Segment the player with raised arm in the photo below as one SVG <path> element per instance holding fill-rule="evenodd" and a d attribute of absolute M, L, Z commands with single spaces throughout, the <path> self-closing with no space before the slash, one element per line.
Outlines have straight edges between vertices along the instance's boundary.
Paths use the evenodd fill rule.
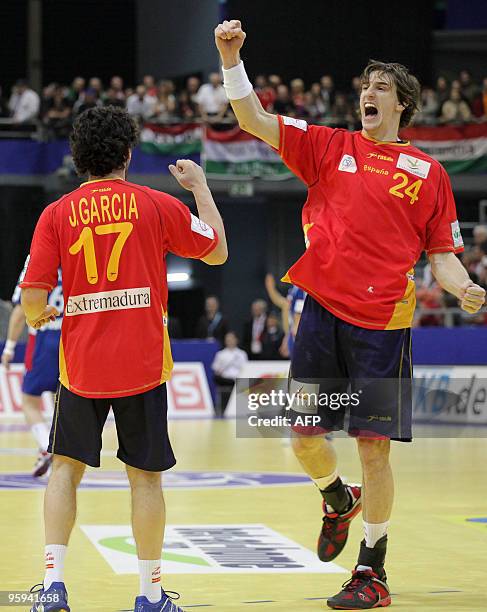
<path fill-rule="evenodd" d="M 46 391 L 56 392 L 59 376 L 59 348 L 60 332 L 62 321 L 62 312 L 64 308 L 61 275 L 59 271 L 57 284 L 48 296 L 48 304 L 56 308 L 61 314 L 37 331 L 30 328 L 24 361 L 25 365 L 25 373 L 22 384 L 22 408 L 25 418 L 39 449 L 38 456 L 32 473 L 33 477 L 41 477 L 47 473 L 52 462 L 52 455 L 48 452 L 49 436 L 49 428 L 45 420 L 42 410 L 42 393 Z M 6 343 L 1 358 L 2 365 L 8 370 L 14 355 L 16 345 L 24 329 L 26 322 L 25 316 L 20 303 L 21 290 L 19 284 L 22 280 L 28 263 L 27 259 L 12 298 L 14 307 L 10 316 Z"/>
<path fill-rule="evenodd" d="M 89 180 L 45 209 L 36 225 L 22 291 L 22 305 L 29 325 L 37 329 L 51 320 L 58 312 L 46 303 L 48 294 L 57 283 L 59 266 L 62 270 L 65 305 L 60 344 L 60 382 L 48 449 L 53 455 L 53 468 L 45 496 L 46 574 L 32 612 L 70 612 L 63 578 L 65 553 L 76 515 L 76 491 L 87 465 L 99 467 L 103 428 L 111 406 L 115 417 L 119 446 L 117 456 L 125 463 L 132 495 L 132 525 L 139 561 L 140 593 L 135 602 L 134 612 L 183 612 L 161 587 L 161 553 L 165 522 L 165 510 L 160 473 L 176 464 L 168 435 L 166 382 L 171 374 L 172 362 L 167 326 L 166 256 L 168 252 L 219 266 L 228 258 L 224 227 L 201 168 L 190 160 L 181 160 L 168 168 L 181 185 L 193 194 L 200 217 L 194 216 L 184 204 L 172 196 L 126 181 L 126 174 L 137 138 L 136 122 L 122 109 L 109 107 L 86 110 L 76 119 L 71 138 L 72 157 L 80 175 L 88 174 Z M 90 609 L 88 601 L 79 608 Z"/>
<path fill-rule="evenodd" d="M 441 164 L 397 136 L 401 127 L 407 126 L 418 106 L 420 88 L 417 79 L 401 64 L 370 61 L 362 73 L 360 104 L 363 130 L 354 132 L 310 125 L 304 121 L 265 112 L 245 72 L 239 53 L 246 36 L 238 20 L 221 22 L 215 30 L 215 40 L 222 59 L 225 89 L 240 126 L 277 149 L 285 163 L 308 186 L 308 197 L 301 216 L 307 249 L 284 278 L 307 292 L 291 361 L 291 385 L 309 398 L 327 392 L 362 391 L 358 406 L 349 407 L 348 433 L 356 437 L 363 471 L 363 487 L 345 485 L 338 476 L 335 450 L 324 438 L 326 431 L 344 429 L 345 406 L 335 410 L 311 402 L 301 411 L 321 416 L 320 427 L 295 427 L 294 453 L 322 494 L 324 515 L 318 545 L 319 558 L 329 562 L 341 552 L 347 540 L 350 522 L 363 508 L 365 536 L 353 574 L 340 593 L 328 599 L 328 606 L 335 609 L 369 609 L 390 605 L 391 598 L 384 568 L 388 528 L 393 500 L 393 478 L 389 461 L 390 439 L 410 441 L 412 420 L 410 330 L 415 304 L 414 266 L 425 249 L 438 284 L 457 297 L 463 310 L 475 314 L 485 302 L 485 290 L 473 283 L 456 255 L 463 247 L 450 181 Z"/>

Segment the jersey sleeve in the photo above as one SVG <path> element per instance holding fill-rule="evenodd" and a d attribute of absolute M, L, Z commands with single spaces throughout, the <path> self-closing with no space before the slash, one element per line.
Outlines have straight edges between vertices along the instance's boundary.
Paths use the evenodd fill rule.
<path fill-rule="evenodd" d="M 159 194 L 159 204 L 162 215 L 165 249 L 170 252 L 182 257 L 189 258 L 201 259 L 208 255 L 217 245 L 219 240 L 217 232 L 211 227 L 192 214 L 187 206 L 177 199 L 167 194 Z"/>
<path fill-rule="evenodd" d="M 308 125 L 306 121 L 279 115 L 278 117 L 280 134 L 280 139 L 278 152 L 284 162 L 292 172 L 298 176 L 307 186 L 311 186 L 318 178 L 321 161 L 325 155 L 335 130 L 324 126 Z"/>
<path fill-rule="evenodd" d="M 54 209 L 51 204 L 43 212 L 40 217 L 34 232 L 24 278 L 19 285 L 22 288 L 38 288 L 50 291 L 58 284 L 58 269 L 60 266 L 60 255 L 58 239 L 53 224 L 53 213 Z"/>
<path fill-rule="evenodd" d="M 464 245 L 458 221 L 455 202 L 449 178 L 445 170 L 441 166 L 440 182 L 436 204 L 434 213 L 428 222 L 426 230 L 426 240 L 425 249 L 428 255 L 433 253 L 450 252 L 458 253 L 464 251 Z"/>

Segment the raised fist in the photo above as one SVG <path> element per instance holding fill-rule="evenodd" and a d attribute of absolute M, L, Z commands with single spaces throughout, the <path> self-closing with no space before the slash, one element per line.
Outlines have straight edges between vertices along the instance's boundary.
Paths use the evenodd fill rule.
<path fill-rule="evenodd" d="M 169 170 L 183 188 L 191 191 L 200 186 L 206 185 L 206 177 L 202 168 L 197 164 L 191 160 L 181 159 L 183 160 L 177 160 L 176 165 L 169 165 Z"/>
<path fill-rule="evenodd" d="M 232 65 L 236 65 L 239 61 L 239 52 L 244 42 L 246 35 L 241 26 L 241 22 L 238 20 L 233 20 L 229 21 L 224 21 L 215 28 L 215 42 L 221 56 L 224 68 L 228 68 Z"/>

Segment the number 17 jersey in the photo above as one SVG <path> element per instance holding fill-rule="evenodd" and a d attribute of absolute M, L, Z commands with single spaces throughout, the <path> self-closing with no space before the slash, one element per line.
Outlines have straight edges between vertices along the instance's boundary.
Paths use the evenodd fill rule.
<path fill-rule="evenodd" d="M 43 212 L 35 229 L 28 265 L 21 288 L 40 288 L 51 291 L 57 282 L 58 266 L 62 269 L 65 304 L 60 346 L 60 381 L 68 390 L 85 397 L 119 397 L 144 393 L 169 379 L 172 363 L 166 320 L 168 291 L 167 285 L 166 256 L 168 252 L 184 257 L 202 259 L 214 249 L 218 241 L 216 232 L 192 214 L 184 204 L 170 195 L 118 179 L 85 182 L 76 190 L 48 206 Z"/>

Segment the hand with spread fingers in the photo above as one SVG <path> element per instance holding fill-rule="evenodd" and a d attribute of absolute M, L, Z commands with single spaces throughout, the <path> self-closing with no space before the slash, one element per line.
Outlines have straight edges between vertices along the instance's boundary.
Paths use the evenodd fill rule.
<path fill-rule="evenodd" d="M 478 285 L 470 281 L 464 287 L 460 295 L 460 305 L 463 310 L 471 314 L 478 312 L 485 302 L 486 291 Z"/>

